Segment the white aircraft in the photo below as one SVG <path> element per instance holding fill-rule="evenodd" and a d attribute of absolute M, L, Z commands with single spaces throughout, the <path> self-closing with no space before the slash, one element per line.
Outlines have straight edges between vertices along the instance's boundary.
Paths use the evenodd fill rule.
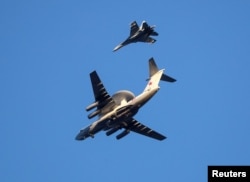
<path fill-rule="evenodd" d="M 89 111 L 96 107 L 96 110 L 89 114 L 88 117 L 90 119 L 98 115 L 99 117 L 98 119 L 87 127 L 80 130 L 75 139 L 78 140 L 83 140 L 89 137 L 93 138 L 96 133 L 102 130 L 106 132 L 107 137 L 120 129 L 124 129 L 121 133 L 116 136 L 117 139 L 120 139 L 128 134 L 132 131 L 158 140 L 163 140 L 167 137 L 151 129 L 137 121 L 133 117 L 144 104 L 148 101 L 156 94 L 159 89 L 159 81 L 161 80 L 169 82 L 175 82 L 176 80 L 164 74 L 163 73 L 165 69 L 159 70 L 153 58 L 149 59 L 149 80 L 143 92 L 139 95 L 135 97 L 135 96 L 132 92 L 124 90 L 116 92 L 112 97 L 107 92 L 96 71 L 93 71 L 90 75 L 91 80 L 94 94 L 95 98 L 95 102 L 86 107 L 86 111 Z"/>

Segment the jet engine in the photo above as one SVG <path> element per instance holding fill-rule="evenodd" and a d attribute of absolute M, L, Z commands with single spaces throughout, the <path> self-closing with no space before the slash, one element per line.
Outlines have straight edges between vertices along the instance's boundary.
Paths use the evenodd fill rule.
<path fill-rule="evenodd" d="M 99 102 L 95 102 L 86 107 L 86 111 L 89 111 L 98 106 Z"/>
<path fill-rule="evenodd" d="M 113 128 L 111 129 L 105 133 L 107 134 L 105 135 L 110 136 L 111 135 L 120 129 L 121 128 Z"/>
<path fill-rule="evenodd" d="M 116 136 L 116 140 L 117 138 L 118 140 L 124 137 L 130 133 L 130 130 L 126 130 L 128 129 L 125 130 L 121 133 Z"/>
<path fill-rule="evenodd" d="M 94 117 L 99 114 L 100 114 L 101 110 L 95 110 L 95 111 L 89 114 L 88 117 L 90 119 Z"/>

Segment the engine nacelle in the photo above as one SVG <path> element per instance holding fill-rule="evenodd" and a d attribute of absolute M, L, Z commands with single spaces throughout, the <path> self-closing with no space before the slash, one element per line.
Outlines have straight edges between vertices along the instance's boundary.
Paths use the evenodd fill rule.
<path fill-rule="evenodd" d="M 113 128 L 111 129 L 105 133 L 107 134 L 105 135 L 109 136 L 113 134 L 114 133 L 120 129 L 118 128 Z"/>
<path fill-rule="evenodd" d="M 98 106 L 99 102 L 95 102 L 86 107 L 86 111 L 89 111 Z"/>
<path fill-rule="evenodd" d="M 100 114 L 101 110 L 95 110 L 95 111 L 89 114 L 88 117 L 90 119 L 94 117 L 99 114 Z"/>
<path fill-rule="evenodd" d="M 118 140 L 124 137 L 130 133 L 130 130 L 124 130 L 123 132 L 116 136 L 116 140 L 117 138 Z"/>

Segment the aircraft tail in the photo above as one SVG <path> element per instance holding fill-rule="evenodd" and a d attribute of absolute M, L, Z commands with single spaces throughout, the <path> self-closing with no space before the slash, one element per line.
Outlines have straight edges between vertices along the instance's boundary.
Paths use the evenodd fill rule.
<path fill-rule="evenodd" d="M 139 29 L 139 27 L 136 21 L 133 21 L 130 25 L 130 36 L 133 36 Z"/>
<path fill-rule="evenodd" d="M 143 29 L 147 29 L 149 26 L 146 21 L 143 21 L 140 28 Z"/>
<path fill-rule="evenodd" d="M 149 75 L 150 73 L 149 78 L 150 78 L 159 71 L 159 70 L 153 58 L 150 58 L 149 61 Z M 173 82 L 177 81 L 173 78 L 165 74 L 162 74 L 161 78 L 160 79 L 160 80 L 169 82 Z"/>
<path fill-rule="evenodd" d="M 149 61 L 149 79 L 146 80 L 149 80 L 147 85 L 144 91 L 147 91 L 152 89 L 159 88 L 159 84 L 160 80 L 170 82 L 174 82 L 177 80 L 163 73 L 165 69 L 159 70 L 153 58 L 150 58 Z"/>

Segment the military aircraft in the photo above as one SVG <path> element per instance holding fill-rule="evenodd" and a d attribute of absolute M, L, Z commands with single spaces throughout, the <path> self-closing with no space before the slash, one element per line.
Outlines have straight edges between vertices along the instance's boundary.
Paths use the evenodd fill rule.
<path fill-rule="evenodd" d="M 175 82 L 176 80 L 167 75 L 163 74 L 164 70 L 165 69 L 159 70 L 153 58 L 149 58 L 149 77 L 148 82 L 144 90 L 141 94 L 136 97 L 132 92 L 126 90 L 118 91 L 112 96 L 109 95 L 99 77 L 96 71 L 90 72 L 90 77 L 92 84 L 94 94 L 95 98 L 95 102 L 86 107 L 86 111 L 89 111 L 95 108 L 97 109 L 88 115 L 89 120 L 90 119 L 98 115 L 99 116 L 98 120 L 97 120 L 85 128 L 81 129 L 75 140 L 83 140 L 89 137 L 93 138 L 96 133 L 102 130 L 106 132 L 107 137 L 112 134 L 121 129 L 124 129 L 121 133 L 116 136 L 117 139 L 120 139 L 128 134 L 132 131 L 158 140 L 163 140 L 167 137 L 159 133 L 142 124 L 135 119 L 133 117 L 144 104 L 148 101 L 156 94 L 160 87 L 158 85 L 160 80 L 171 82 Z"/>
<path fill-rule="evenodd" d="M 145 22 L 147 21 L 143 21 L 140 27 L 138 25 L 136 22 L 137 21 L 133 21 L 130 26 L 131 27 L 130 32 L 130 36 L 123 42 L 114 48 L 113 51 L 116 51 L 122 47 L 128 44 L 133 43 L 140 42 L 144 42 L 153 43 L 157 41 L 149 36 L 151 35 L 154 36 L 158 36 L 158 33 L 154 31 L 155 26 L 150 26 Z"/>

